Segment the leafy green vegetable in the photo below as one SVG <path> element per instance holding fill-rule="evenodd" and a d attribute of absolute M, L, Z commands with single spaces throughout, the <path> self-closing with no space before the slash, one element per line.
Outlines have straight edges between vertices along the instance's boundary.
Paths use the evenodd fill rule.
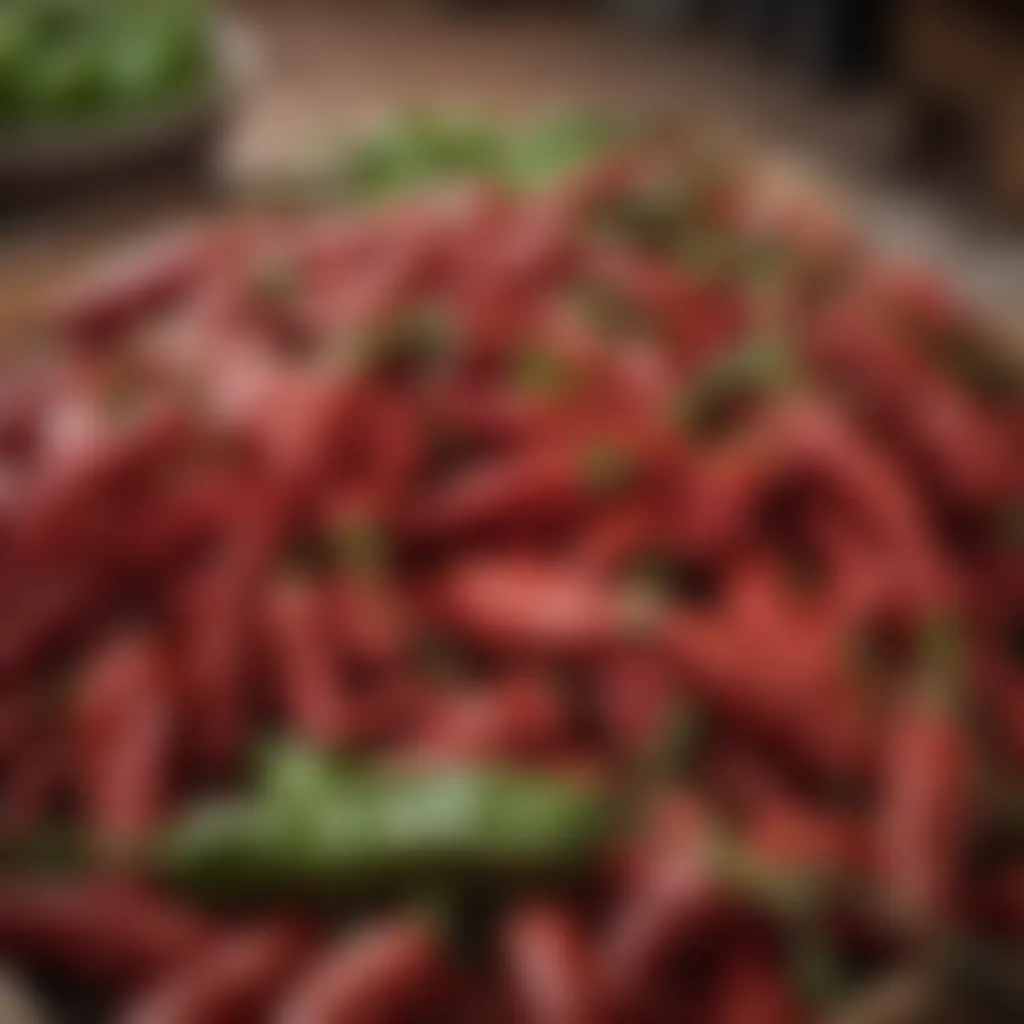
<path fill-rule="evenodd" d="M 385 123 L 374 133 L 348 147 L 329 179 L 354 199 L 381 199 L 434 183 L 469 178 L 481 178 L 499 181 L 516 188 L 533 189 L 575 169 L 609 149 L 622 131 L 600 118 L 576 114 L 551 118 L 528 128 L 510 129 L 470 116 L 431 116 L 415 112 Z"/>
<path fill-rule="evenodd" d="M 32 130 L 103 123 L 171 106 L 201 92 L 209 84 L 214 64 L 210 41 L 210 9 L 205 0 L 148 0 L 144 3 L 127 0 L 5 0 L 0 7 L 0 132 Z"/>

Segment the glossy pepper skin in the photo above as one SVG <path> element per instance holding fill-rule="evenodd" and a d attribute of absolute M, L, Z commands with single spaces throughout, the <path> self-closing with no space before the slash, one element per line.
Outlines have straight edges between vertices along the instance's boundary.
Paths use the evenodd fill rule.
<path fill-rule="evenodd" d="M 896 725 L 890 753 L 889 776 L 891 781 L 882 824 L 881 857 L 886 879 L 897 903 L 897 909 L 920 927 L 948 924 L 955 909 L 968 812 L 972 755 L 959 722 L 943 707 L 926 706 L 904 708 Z"/>
<path fill-rule="evenodd" d="M 143 982 L 177 966 L 203 948 L 214 932 L 212 922 L 203 915 L 186 909 L 160 895 L 131 884 L 103 879 L 84 881 L 20 880 L 6 882 L 0 891 L 0 944 L 7 952 L 53 970 L 64 971 L 82 981 L 115 987 Z"/>
<path fill-rule="evenodd" d="M 974 753 L 961 721 L 963 690 L 961 641 L 952 626 L 941 623 L 926 627 L 923 637 L 922 675 L 904 696 L 894 720 L 887 777 L 889 783 L 881 813 L 880 858 L 899 914 L 905 914 L 913 928 L 947 927 L 956 911 L 966 840 L 970 827 L 970 803 L 974 772 Z"/>
<path fill-rule="evenodd" d="M 283 894 L 326 891 L 355 894 L 362 890 L 404 891 L 454 878 L 499 884 L 503 878 L 556 876 L 585 865 L 608 827 L 610 810 L 600 793 L 534 773 L 483 767 L 377 772 L 344 769 L 306 752 L 284 750 L 271 760 L 261 789 L 247 799 L 214 804 L 170 825 L 151 850 L 155 869 L 184 890 L 229 899 L 252 899 L 273 890 Z M 301 847 L 293 843 L 296 834 L 306 837 Z"/>
<path fill-rule="evenodd" d="M 274 687 L 276 696 L 296 734 L 325 749 L 338 749 L 358 737 L 360 730 L 360 713 L 347 692 L 342 666 L 336 661 L 329 631 L 330 625 L 324 588 L 315 582 L 294 578 L 281 580 L 268 596 L 264 613 L 269 651 L 273 664 Z"/>
<path fill-rule="evenodd" d="M 222 1024 L 247 1021 L 260 1014 L 280 996 L 283 986 L 308 957 L 311 948 L 310 933 L 295 922 L 282 921 L 252 924 L 240 934 L 218 936 L 207 949 L 187 960 L 182 967 L 170 971 L 127 1010 L 121 1019 L 127 1024 Z"/>
<path fill-rule="evenodd" d="M 778 954 L 767 944 L 754 938 L 737 944 L 727 952 L 717 980 L 709 1019 L 718 1024 L 796 1024 L 808 1020 L 807 1009 L 801 1002 L 778 961 Z"/>
<path fill-rule="evenodd" d="M 455 567 L 439 586 L 438 605 L 441 616 L 454 627 L 484 644 L 506 649 L 522 645 L 549 651 L 587 651 L 603 645 L 623 629 L 615 594 L 585 572 L 524 562 L 482 561 Z"/>
<path fill-rule="evenodd" d="M 95 655 L 75 693 L 74 709 L 76 747 L 74 755 L 75 776 L 83 808 L 92 828 L 113 843 L 132 843 L 143 838 L 161 823 L 173 794 L 168 791 L 168 767 L 175 755 L 177 716 L 171 684 L 164 665 L 166 654 L 152 637 L 128 635 L 115 640 Z"/>
<path fill-rule="evenodd" d="M 542 1024 L 599 1024 L 610 1019 L 602 1004 L 595 956 L 584 927 L 569 912 L 557 907 L 540 904 L 517 909 L 505 923 L 502 932 L 502 948 L 510 977 L 509 985 L 523 1018 Z"/>
<path fill-rule="evenodd" d="M 379 923 L 342 939 L 323 953 L 298 979 L 271 1019 L 282 1024 L 395 1024 L 423 1019 L 424 1008 L 430 1014 L 441 1014 L 445 1005 L 451 1005 L 451 968 L 436 934 L 429 924 L 415 918 L 399 919 Z"/>

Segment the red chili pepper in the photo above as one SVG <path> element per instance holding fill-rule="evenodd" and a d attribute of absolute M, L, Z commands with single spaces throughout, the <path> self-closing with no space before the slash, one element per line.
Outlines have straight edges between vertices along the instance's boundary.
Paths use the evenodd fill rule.
<path fill-rule="evenodd" d="M 26 678 L 32 667 L 89 624 L 108 606 L 111 588 L 108 581 L 99 577 L 89 568 L 72 564 L 64 566 L 60 575 L 42 574 L 38 577 L 15 579 L 20 584 L 17 602 L 5 610 L 4 628 L 0 635 L 0 678 L 7 686 Z"/>
<path fill-rule="evenodd" d="M 73 339 L 86 342 L 106 341 L 122 333 L 183 295 L 212 269 L 217 253 L 223 242 L 215 232 L 190 230 L 168 236 L 142 249 L 126 253 L 79 284 L 61 303 L 57 317 L 58 326 Z"/>
<path fill-rule="evenodd" d="M 583 652 L 599 650 L 623 632 L 615 593 L 604 583 L 572 568 L 509 560 L 481 560 L 454 567 L 437 585 L 436 613 L 452 627 L 491 647 L 546 652 Z"/>
<path fill-rule="evenodd" d="M 563 751 L 570 737 L 566 712 L 557 694 L 551 686 L 540 680 L 526 677 L 495 684 L 484 692 L 472 692 L 448 698 L 428 717 L 403 755 L 416 763 L 477 763 L 491 760 L 536 763 Z"/>
<path fill-rule="evenodd" d="M 450 985 L 451 970 L 436 935 L 428 925 L 417 919 L 386 920 L 341 940 L 324 954 L 295 985 L 273 1015 L 274 1019 L 291 1024 L 389 1024 L 412 1023 L 421 1018 L 426 1007 L 439 1016 L 452 996 Z"/>
<path fill-rule="evenodd" d="M 51 824 L 67 795 L 69 775 L 66 752 L 49 744 L 43 744 L 22 750 L 15 764 L 7 767 L 3 787 L 0 793 L 0 834 L 13 839 L 31 838 L 34 832 Z"/>
<path fill-rule="evenodd" d="M 968 912 L 975 923 L 987 932 L 994 931 L 1012 941 L 1019 941 L 1024 934 L 1024 864 L 1016 858 L 986 874 L 984 878 L 978 880 L 970 894 Z"/>
<path fill-rule="evenodd" d="M 267 558 L 268 529 L 260 513 L 240 522 L 226 549 L 185 583 L 176 611 L 181 644 L 175 653 L 181 684 L 182 703 L 188 710 L 189 730 L 186 738 L 188 755 L 205 771 L 221 774 L 237 766 L 244 752 L 253 710 L 253 697 L 246 674 L 251 662 L 250 642 L 257 595 L 255 587 Z"/>
<path fill-rule="evenodd" d="M 591 265 L 599 280 L 620 292 L 629 301 L 647 313 L 669 339 L 692 356 L 717 350 L 742 334 L 745 320 L 745 313 L 736 294 L 693 280 L 679 268 L 667 266 L 665 261 L 620 248 L 594 251 Z"/>
<path fill-rule="evenodd" d="M 79 443 L 75 440 L 68 451 L 56 453 L 41 465 L 17 508 L 9 539 L 11 555 L 27 567 L 37 566 L 54 552 L 81 551 L 81 546 L 71 547 L 76 540 L 88 541 L 95 536 L 97 520 L 109 515 L 113 495 L 183 452 L 194 435 L 192 426 L 180 410 L 167 407 L 153 410 L 129 429 L 114 435 L 104 435 Z"/>
<path fill-rule="evenodd" d="M 873 745 L 870 722 L 855 690 L 844 679 L 811 673 L 791 678 L 776 658 L 777 650 L 762 651 L 755 666 L 734 632 L 720 621 L 704 621 L 698 616 L 678 615 L 664 633 L 666 652 L 677 667 L 686 692 L 744 730 L 771 741 L 806 768 L 833 780 L 850 782 L 870 775 Z M 776 641 L 781 645 L 787 641 L 781 634 Z"/>
<path fill-rule="evenodd" d="M 353 414 L 359 410 L 352 382 L 341 377 L 308 377 L 283 380 L 266 409 L 260 410 L 258 419 L 250 425 L 256 434 L 266 470 L 273 488 L 273 497 L 287 508 L 303 507 L 326 485 L 337 458 L 338 440 L 351 427 Z"/>
<path fill-rule="evenodd" d="M 502 927 L 501 948 L 509 979 L 512 996 L 524 1019 L 534 1024 L 603 1024 L 610 1019 L 600 992 L 595 958 L 585 928 L 570 913 L 555 905 L 524 905 L 512 913 Z"/>
<path fill-rule="evenodd" d="M 331 626 L 323 588 L 309 581 L 290 579 L 274 584 L 267 596 L 265 612 L 268 648 L 271 655 L 275 701 L 284 711 L 286 719 L 297 734 L 316 744 L 330 748 L 342 745 L 359 733 L 359 712 L 347 694 L 340 663 L 335 658 L 329 632 Z"/>
<path fill-rule="evenodd" d="M 231 473 L 213 473 L 194 479 L 167 493 L 159 492 L 144 497 L 132 511 L 128 521 L 119 521 L 111 529 L 110 547 L 113 559 L 129 580 L 151 581 L 201 553 L 225 533 L 248 498 L 244 482 Z"/>
<path fill-rule="evenodd" d="M 680 705 L 679 690 L 670 665 L 655 656 L 641 652 L 624 652 L 608 659 L 602 666 L 596 685 L 597 716 L 611 746 L 619 755 L 629 759 L 657 754 L 652 748 L 664 735 Z"/>
<path fill-rule="evenodd" d="M 912 593 L 926 612 L 937 612 L 949 598 L 949 569 L 938 544 L 935 529 L 925 513 L 923 501 L 881 452 L 874 450 L 834 413 L 817 403 L 795 404 L 765 426 L 766 435 L 774 438 L 790 469 L 781 472 L 816 480 L 828 487 L 833 496 L 846 502 L 879 543 L 883 544 L 893 567 L 902 574 L 908 593 Z"/>
<path fill-rule="evenodd" d="M 585 570 L 598 575 L 620 574 L 628 567 L 648 554 L 652 536 L 657 536 L 660 519 L 666 518 L 655 503 L 638 495 L 635 500 L 623 502 L 609 509 L 584 526 L 576 540 L 576 559 Z"/>
<path fill-rule="evenodd" d="M 970 828 L 969 813 L 972 778 L 972 748 L 960 715 L 962 683 L 957 655 L 949 651 L 948 626 L 929 627 L 934 636 L 926 638 L 921 678 L 903 695 L 894 714 L 879 826 L 879 869 L 897 910 L 916 927 L 947 926 L 958 898 L 965 843 Z"/>
<path fill-rule="evenodd" d="M 968 822 L 970 751 L 962 725 L 947 709 L 916 702 L 913 697 L 899 711 L 894 724 L 882 813 L 879 856 L 882 881 L 895 902 L 897 912 L 906 915 L 913 924 L 923 927 L 947 925 L 958 897 L 959 874 Z"/>
<path fill-rule="evenodd" d="M 410 511 L 410 525 L 417 535 L 438 540 L 528 519 L 565 517 L 584 507 L 590 499 L 580 467 L 579 452 L 562 447 L 511 458 L 505 462 L 468 470 L 465 475 L 445 485 Z"/>
<path fill-rule="evenodd" d="M 328 585 L 326 599 L 329 617 L 342 656 L 379 668 L 398 666 L 412 647 L 412 622 L 405 602 L 387 580 L 366 578 L 340 581 Z"/>
<path fill-rule="evenodd" d="M 809 1020 L 807 1010 L 798 998 L 777 954 L 755 936 L 738 939 L 729 945 L 717 970 L 708 1019 L 713 1024 L 800 1024 Z"/>
<path fill-rule="evenodd" d="M 76 778 L 85 819 L 100 841 L 113 843 L 132 842 L 147 834 L 161 819 L 167 808 L 175 741 L 175 714 L 161 648 L 146 635 L 130 635 L 117 638 L 101 649 L 87 667 L 73 697 L 70 727 Z"/>
<path fill-rule="evenodd" d="M 242 932 L 217 939 L 159 980 L 132 1003 L 120 1019 L 128 1024 L 241 1024 L 262 1017 L 310 952 L 310 935 L 292 922 L 248 923 Z"/>
<path fill-rule="evenodd" d="M 762 801 L 748 818 L 745 839 L 758 855 L 774 866 L 799 873 L 842 879 L 867 879 L 871 865 L 871 836 L 863 821 L 854 815 L 815 807 L 807 801 L 799 801 L 791 794 L 783 795 L 776 793 L 773 799 Z"/>
<path fill-rule="evenodd" d="M 33 705 L 33 701 L 23 688 L 10 689 L 0 695 L 0 770 L 5 769 L 33 737 L 40 725 L 38 711 Z"/>
<path fill-rule="evenodd" d="M 887 334 L 861 303 L 856 309 L 836 310 L 821 329 L 815 350 L 825 370 L 838 376 L 843 387 L 852 391 L 876 424 L 904 454 L 908 462 L 937 493 L 941 500 L 950 502 L 955 508 L 978 509 L 1005 494 L 1013 473 L 1008 472 L 1014 456 L 1007 447 L 1005 435 L 971 408 L 967 400 L 937 374 L 923 370 L 920 358 L 899 338 Z"/>
<path fill-rule="evenodd" d="M 117 987 L 144 982 L 200 954 L 212 933 L 208 920 L 143 889 L 115 881 L 100 880 L 72 882 L 19 879 L 0 886 L 0 950 L 4 955 L 54 970 L 84 981 Z"/>
<path fill-rule="evenodd" d="M 601 950 L 602 985 L 614 1006 L 627 1013 L 630 1007 L 643 1005 L 673 959 L 710 945 L 736 918 L 738 903 L 709 857 L 705 816 L 699 808 L 667 806 L 664 814 L 656 814 L 651 836 L 639 849 L 618 913 L 609 924 Z"/>
<path fill-rule="evenodd" d="M 1024 770 L 1024 691 L 1021 687 L 1021 675 L 1019 669 L 1006 658 L 990 653 L 986 657 L 980 658 L 972 670 L 979 697 L 999 750 L 1019 770 Z"/>

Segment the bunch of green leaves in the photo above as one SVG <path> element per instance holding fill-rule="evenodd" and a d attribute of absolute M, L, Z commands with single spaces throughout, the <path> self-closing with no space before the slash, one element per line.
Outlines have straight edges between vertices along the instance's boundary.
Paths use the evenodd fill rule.
<path fill-rule="evenodd" d="M 213 73 L 209 4 L 201 0 L 5 0 L 0 5 L 0 132 L 35 130 L 104 123 L 140 116 L 172 106 L 204 91 Z"/>
<path fill-rule="evenodd" d="M 622 142 L 624 127 L 588 114 L 565 114 L 546 118 L 519 128 L 496 124 L 481 117 L 430 115 L 413 112 L 381 123 L 374 132 L 348 146 L 328 176 L 330 183 L 355 199 L 382 199 L 432 184 L 459 179 L 489 179 L 520 189 L 536 188 L 583 165 Z"/>

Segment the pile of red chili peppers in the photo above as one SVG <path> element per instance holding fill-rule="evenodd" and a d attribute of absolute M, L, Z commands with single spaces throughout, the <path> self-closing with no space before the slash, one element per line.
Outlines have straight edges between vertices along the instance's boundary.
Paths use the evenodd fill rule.
<path fill-rule="evenodd" d="M 142 1024 L 457 1022 L 497 1024 L 792 1024 L 816 1020 L 958 936 L 1011 952 L 1024 940 L 1024 385 L 974 314 L 930 278 L 879 262 L 844 227 L 743 164 L 670 145 L 616 157 L 530 197 L 479 184 L 417 195 L 364 211 L 236 215 L 164 241 L 97 274 L 57 308 L 49 340 L 10 360 L 0 402 L 0 833 L 11 851 L 69 829 L 91 853 L 72 866 L 11 864 L 0 876 L 0 958 L 106 1001 L 113 1020 Z M 254 752 L 280 735 L 340 761 L 421 773 L 499 768 L 570 783 L 617 806 L 616 824 L 574 862 L 570 877 L 363 902 L 272 896 L 225 909 L 153 873 L 135 854 L 201 800 L 247 789 Z"/>

